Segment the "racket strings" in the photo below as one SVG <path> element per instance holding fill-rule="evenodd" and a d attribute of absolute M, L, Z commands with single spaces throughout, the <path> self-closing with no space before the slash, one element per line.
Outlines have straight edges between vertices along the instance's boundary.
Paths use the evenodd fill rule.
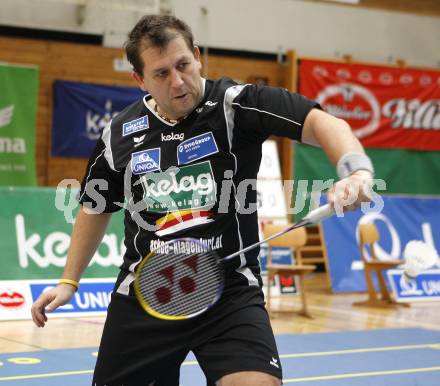
<path fill-rule="evenodd" d="M 170 253 L 161 253 L 153 254 L 140 268 L 138 275 L 138 289 L 144 305 L 162 316 L 191 316 L 200 313 L 217 301 L 223 286 L 223 274 L 215 253 L 211 251 L 191 254 L 185 253 L 174 254 Z"/>
<path fill-rule="evenodd" d="M 150 289 L 156 288 L 156 291 L 148 291 L 143 295 L 147 304 L 155 311 L 164 315 L 173 315 L 175 316 L 193 314 L 205 309 L 216 300 L 219 280 L 210 274 L 206 274 L 206 270 L 200 270 L 197 274 L 204 279 L 198 281 L 187 291 L 183 291 L 181 286 L 173 285 L 172 290 L 168 290 L 169 298 L 165 301 L 158 297 L 157 287 L 163 285 L 162 283 L 147 281 L 143 285 L 148 285 Z"/>

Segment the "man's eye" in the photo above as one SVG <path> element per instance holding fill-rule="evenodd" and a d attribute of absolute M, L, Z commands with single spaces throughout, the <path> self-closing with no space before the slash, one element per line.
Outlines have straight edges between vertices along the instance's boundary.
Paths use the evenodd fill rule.
<path fill-rule="evenodd" d="M 187 62 L 184 62 L 180 63 L 178 67 L 180 68 L 178 69 L 185 69 L 189 63 Z"/>

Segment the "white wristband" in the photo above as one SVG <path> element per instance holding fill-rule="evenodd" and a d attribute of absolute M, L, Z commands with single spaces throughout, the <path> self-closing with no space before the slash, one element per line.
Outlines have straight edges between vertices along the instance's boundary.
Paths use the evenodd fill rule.
<path fill-rule="evenodd" d="M 343 155 L 338 161 L 336 166 L 336 170 L 338 175 L 340 179 L 346 178 L 355 172 L 359 170 L 365 170 L 371 172 L 374 176 L 374 168 L 371 161 L 369 157 L 363 153 L 355 152 L 351 152 Z"/>

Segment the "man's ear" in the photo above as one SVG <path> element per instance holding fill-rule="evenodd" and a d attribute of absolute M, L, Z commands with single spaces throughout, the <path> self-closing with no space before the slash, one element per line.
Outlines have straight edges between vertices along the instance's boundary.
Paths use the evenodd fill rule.
<path fill-rule="evenodd" d="M 200 61 L 200 57 L 201 55 L 200 50 L 198 46 L 194 46 L 194 48 L 193 52 L 194 56 L 196 59 L 196 60 Z"/>
<path fill-rule="evenodd" d="M 136 82 L 140 88 L 141 90 L 146 91 L 143 80 L 143 77 L 136 72 L 137 71 L 132 71 L 131 75 L 132 77 Z"/>
<path fill-rule="evenodd" d="M 194 48 L 193 53 L 196 60 L 199 64 L 199 68 L 201 68 L 201 61 L 200 59 L 201 55 L 200 50 L 198 46 L 194 46 Z"/>

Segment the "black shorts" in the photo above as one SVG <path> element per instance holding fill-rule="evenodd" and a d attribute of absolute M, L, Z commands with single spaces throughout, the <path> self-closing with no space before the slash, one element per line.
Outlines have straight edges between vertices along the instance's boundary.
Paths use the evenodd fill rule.
<path fill-rule="evenodd" d="M 147 314 L 140 306 L 135 297 L 114 293 L 109 308 L 94 374 L 93 386 L 136 386 L 141 385 L 168 386 L 178 386 L 180 366 L 186 357 L 189 351 L 193 351 L 207 379 L 207 384 L 212 385 L 224 375 L 242 371 L 256 371 L 268 373 L 282 380 L 282 370 L 268 315 L 264 307 L 263 295 L 259 287 L 241 287 L 226 290 L 220 301 L 213 307 L 202 315 L 188 320 L 176 321 L 159 320 Z"/>

